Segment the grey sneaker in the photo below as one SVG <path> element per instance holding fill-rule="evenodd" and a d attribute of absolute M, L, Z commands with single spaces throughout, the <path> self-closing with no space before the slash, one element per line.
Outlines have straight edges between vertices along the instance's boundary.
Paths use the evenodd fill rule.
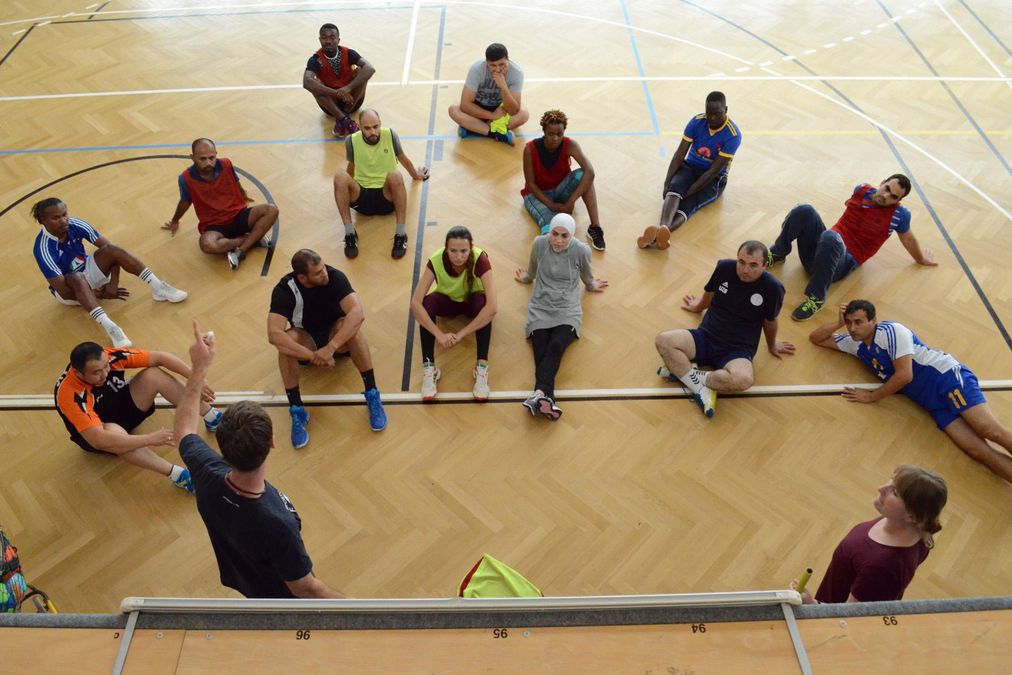
<path fill-rule="evenodd" d="M 230 269 L 235 270 L 239 268 L 241 262 L 245 256 L 240 249 L 235 249 L 227 253 L 227 258 Z"/>

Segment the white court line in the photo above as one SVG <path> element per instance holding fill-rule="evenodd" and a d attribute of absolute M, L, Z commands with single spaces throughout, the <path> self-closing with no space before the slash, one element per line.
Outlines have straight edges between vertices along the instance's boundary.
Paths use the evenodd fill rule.
<path fill-rule="evenodd" d="M 1012 220 L 1012 215 L 1004 208 L 961 174 L 939 159 L 902 135 L 855 108 L 797 80 L 796 85 L 827 100 L 836 105 L 858 116 L 909 146 L 936 164 L 975 192 L 1002 214 L 1007 219 Z M 772 74 L 780 75 L 767 67 L 766 71 Z"/>
<path fill-rule="evenodd" d="M 619 82 L 681 82 L 704 81 L 717 79 L 731 81 L 772 81 L 791 82 L 796 81 L 905 82 L 975 82 L 986 83 L 997 82 L 1012 83 L 1012 78 L 987 76 L 912 76 L 908 77 L 886 76 L 788 76 L 782 75 L 726 76 L 720 72 L 704 76 L 645 76 L 525 78 L 525 82 L 557 84 L 591 82 L 596 83 Z M 245 85 L 134 90 L 5 96 L 0 97 L 0 102 L 6 102 L 97 97 L 221 92 L 271 90 L 302 89 L 302 84 Z M 442 79 L 438 80 L 412 80 L 404 86 L 460 85 L 465 81 L 461 79 Z M 401 86 L 401 82 L 369 80 L 369 87 L 382 87 Z M 748 71 L 749 67 L 741 67 L 738 71 Z"/>
<path fill-rule="evenodd" d="M 1004 73 L 987 55 L 978 44 L 966 31 L 956 19 L 936 0 L 934 0 L 934 4 L 941 10 L 950 21 L 969 42 L 998 75 L 1004 77 Z M 1012 87 L 1012 83 L 1006 82 L 1007 86 Z"/>
<path fill-rule="evenodd" d="M 409 30 L 409 35 L 406 50 L 403 70 L 400 85 L 407 85 L 409 80 L 409 74 L 416 33 L 418 17 L 422 0 L 415 0 L 413 7 Z"/>
<path fill-rule="evenodd" d="M 676 398 L 689 396 L 690 392 L 683 387 L 671 385 L 666 387 L 556 390 L 556 400 L 606 399 L 639 398 L 645 397 Z M 755 386 L 734 396 L 805 395 L 839 393 L 846 387 L 869 390 L 875 390 L 882 385 L 874 383 L 838 384 L 778 385 Z M 42 394 L 0 395 L 0 407 L 54 409 L 53 394 Z M 263 404 L 287 404 L 287 396 L 255 392 L 217 392 L 215 405 L 230 404 L 243 400 L 250 400 Z M 303 402 L 322 404 L 331 403 L 365 404 L 362 394 L 350 394 L 302 395 Z M 382 401 L 390 403 L 422 403 L 421 394 L 413 392 L 382 393 Z M 492 391 L 489 400 L 508 401 L 523 401 L 531 394 L 529 390 L 512 391 Z M 473 401 L 472 392 L 440 392 L 436 401 Z M 1012 387 L 1012 380 L 981 380 L 978 385 L 985 391 Z M 172 405 L 159 395 L 155 403 L 160 406 Z"/>

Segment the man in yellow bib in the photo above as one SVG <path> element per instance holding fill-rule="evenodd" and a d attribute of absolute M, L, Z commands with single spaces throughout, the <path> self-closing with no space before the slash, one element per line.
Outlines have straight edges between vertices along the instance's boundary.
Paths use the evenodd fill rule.
<path fill-rule="evenodd" d="M 352 207 L 361 215 L 385 215 L 395 212 L 396 229 L 391 256 L 396 259 L 403 258 L 407 250 L 406 215 L 407 191 L 398 167 L 398 162 L 406 169 L 413 180 L 428 180 L 429 170 L 423 166 L 416 167 L 404 153 L 397 134 L 391 129 L 381 127 L 380 115 L 373 109 L 362 109 L 359 118 L 360 130 L 347 138 L 345 142 L 348 164 L 345 172 L 338 172 L 334 177 L 334 191 L 336 204 L 345 230 L 345 256 L 352 259 L 358 256 L 357 235 L 351 216 Z"/>

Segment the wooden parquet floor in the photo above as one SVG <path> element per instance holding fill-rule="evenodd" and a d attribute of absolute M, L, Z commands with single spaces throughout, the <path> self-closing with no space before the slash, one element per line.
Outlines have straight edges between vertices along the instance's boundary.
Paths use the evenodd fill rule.
<path fill-rule="evenodd" d="M 906 200 L 918 239 L 940 260 L 937 268 L 916 267 L 896 240 L 830 292 L 830 304 L 867 296 L 883 317 L 909 324 L 927 344 L 954 353 L 985 381 L 1012 380 L 1010 252 L 1010 86 L 995 79 L 1009 64 L 1000 2 L 945 3 L 972 43 L 934 5 L 904 2 L 860 13 L 819 3 L 563 2 L 547 6 L 524 2 L 488 21 L 488 3 L 421 2 L 412 31 L 413 5 L 115 1 L 92 16 L 82 2 L 17 0 L 0 7 L 0 210 L 9 245 L 1 250 L 0 396 L 47 395 L 76 343 L 104 337 L 84 312 L 49 301 L 30 250 L 39 226 L 27 214 L 32 201 L 52 195 L 192 296 L 180 305 L 153 304 L 140 280 L 124 278 L 133 296 L 106 308 L 140 347 L 185 353 L 190 319 L 216 332 L 221 349 L 210 378 L 217 391 L 284 395 L 264 326 L 270 292 L 295 250 L 309 246 L 348 274 L 362 301 L 380 390 L 418 392 L 421 374 L 417 337 L 408 343 L 410 293 L 417 270 L 452 225 L 466 224 L 491 257 L 499 292 L 490 363 L 493 390 L 524 391 L 533 383 L 531 350 L 522 338 L 529 289 L 511 281 L 513 270 L 525 265 L 535 229 L 520 202 L 522 147 L 459 139 L 445 109 L 457 99 L 465 71 L 490 41 L 504 41 L 528 78 L 522 101 L 533 113 L 520 142 L 535 137 L 543 110 L 560 107 L 594 168 L 608 251 L 593 254 L 595 273 L 613 284 L 606 293 L 584 299 L 584 337 L 566 353 L 558 388 L 602 391 L 601 400 L 562 402 L 565 415 L 555 426 L 528 417 L 517 402 L 389 405 L 390 428 L 370 433 L 363 405 L 314 406 L 310 446 L 292 451 L 284 407 L 271 408 L 279 441 L 268 472 L 300 509 L 308 548 L 321 578 L 357 597 L 447 596 L 484 551 L 516 566 L 549 594 L 715 591 L 780 587 L 806 566 L 824 569 L 837 542 L 855 522 L 873 517 L 874 490 L 900 462 L 922 464 L 943 473 L 952 491 L 938 545 L 907 591 L 910 598 L 1007 594 L 1012 586 L 1012 528 L 1007 521 L 1012 489 L 969 460 L 909 400 L 894 398 L 873 406 L 851 405 L 832 395 L 725 399 L 709 422 L 685 399 L 624 399 L 606 391 L 660 386 L 653 335 L 697 320 L 680 309 L 682 295 L 700 292 L 715 263 L 750 237 L 770 242 L 793 204 L 810 201 L 831 224 L 854 185 L 905 170 L 919 186 Z M 151 474 L 75 449 L 52 410 L 20 410 L 0 403 L 4 452 L 0 520 L 21 550 L 29 577 L 53 595 L 63 611 L 112 611 L 126 595 L 225 596 L 193 501 Z M 330 20 L 377 69 L 366 100 L 398 134 L 413 163 L 431 165 L 432 180 L 409 186 L 409 256 L 391 261 L 392 218 L 359 218 L 361 256 L 346 261 L 329 178 L 345 166 L 344 149 L 299 83 L 319 25 Z M 198 250 L 192 211 L 175 238 L 158 228 L 172 214 L 191 139 L 205 135 L 264 187 L 281 210 L 280 237 L 264 277 L 265 252 L 256 249 L 238 272 Z M 722 89 L 744 137 L 725 196 L 677 231 L 667 252 L 637 250 L 634 238 L 658 217 L 660 181 L 686 122 L 713 89 Z M 819 320 L 799 325 L 783 315 L 781 335 L 799 345 L 798 355 L 780 362 L 759 353 L 756 384 L 781 386 L 872 381 L 858 362 L 810 347 L 806 336 Z M 438 354 L 441 393 L 470 391 L 473 340 Z M 304 372 L 305 394 L 353 394 L 362 382 L 348 363 L 330 372 Z M 788 287 L 787 312 L 800 300 L 806 277 L 796 257 L 775 272 Z M 1012 393 L 987 394 L 998 419 L 1012 424 Z M 170 424 L 171 412 L 163 409 L 144 428 Z M 575 211 L 581 238 L 589 221 L 581 203 Z M 258 202 L 266 197 L 249 178 L 243 181 Z M 929 81 L 933 68 L 953 81 Z"/>

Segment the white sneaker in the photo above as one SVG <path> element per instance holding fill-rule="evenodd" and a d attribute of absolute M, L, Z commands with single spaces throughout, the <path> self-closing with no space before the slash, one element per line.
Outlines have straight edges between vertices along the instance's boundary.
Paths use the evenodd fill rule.
<path fill-rule="evenodd" d="M 528 409 L 533 416 L 537 416 L 539 413 L 539 401 L 545 397 L 543 392 L 540 390 L 535 390 L 526 400 L 522 402 L 522 405 Z"/>
<path fill-rule="evenodd" d="M 441 374 L 438 368 L 431 364 L 426 364 L 423 368 L 423 377 L 421 391 L 423 401 L 430 401 L 434 400 L 437 394 L 437 389 L 436 382 L 440 379 Z"/>
<path fill-rule="evenodd" d="M 132 342 L 126 335 L 122 329 L 116 323 L 111 323 L 111 325 L 105 327 L 107 334 L 112 341 L 115 348 L 128 348 L 132 347 Z"/>
<path fill-rule="evenodd" d="M 490 390 L 488 382 L 488 370 L 487 366 L 478 365 L 474 368 L 473 375 L 475 382 L 472 392 L 475 400 L 480 402 L 484 402 L 488 400 L 490 394 Z"/>
<path fill-rule="evenodd" d="M 259 245 L 264 248 L 270 248 L 273 243 L 271 239 L 270 233 L 263 236 L 259 242 Z"/>
<path fill-rule="evenodd" d="M 714 417 L 717 398 L 716 392 L 703 385 L 698 393 L 694 394 L 694 400 L 701 409 L 703 413 L 708 419 Z"/>
<path fill-rule="evenodd" d="M 157 289 L 153 289 L 152 294 L 152 299 L 157 302 L 163 301 L 167 301 L 171 303 L 177 303 L 185 300 L 188 296 L 187 292 L 175 288 L 163 281 Z"/>
<path fill-rule="evenodd" d="M 232 270 L 236 270 L 239 267 L 243 257 L 242 252 L 238 249 L 227 252 L 227 258 L 229 265 Z"/>

